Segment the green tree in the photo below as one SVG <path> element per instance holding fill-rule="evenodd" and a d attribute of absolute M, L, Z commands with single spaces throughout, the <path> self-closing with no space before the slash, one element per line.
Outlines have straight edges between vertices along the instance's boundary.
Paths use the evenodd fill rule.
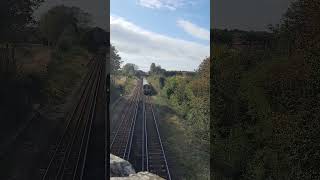
<path fill-rule="evenodd" d="M 320 5 L 319 1 L 315 0 L 299 0 L 292 2 L 288 10 L 285 14 L 283 19 L 282 28 L 291 38 L 294 42 L 294 45 L 300 48 L 309 48 L 315 46 L 319 43 L 318 39 L 320 32 L 319 28 L 320 16 Z"/>
<path fill-rule="evenodd" d="M 35 23 L 35 20 L 33 18 L 33 14 L 34 10 L 38 8 L 39 6 L 43 1 L 44 0 L 22 0 L 24 1 L 18 0 L 3 0 L 1 1 L 0 2 L 0 42 L 5 42 L 3 41 L 11 42 L 15 40 L 19 40 L 16 38 L 20 38 L 19 33 L 27 28 L 27 26 Z"/>
<path fill-rule="evenodd" d="M 130 63 L 125 64 L 122 68 L 122 69 L 125 75 L 132 76 L 134 76 L 135 75 L 137 70 L 138 70 L 138 66 L 134 64 Z"/>
<path fill-rule="evenodd" d="M 121 59 L 120 55 L 119 55 L 117 50 L 112 44 L 110 47 L 110 61 L 111 69 L 111 73 L 113 73 L 113 74 L 120 69 L 121 64 L 123 61 Z"/>
<path fill-rule="evenodd" d="M 75 27 L 77 32 L 78 32 L 79 27 L 85 27 L 89 22 L 89 15 L 80 9 L 76 7 L 56 6 L 51 9 L 41 17 L 40 22 L 40 30 L 43 36 L 47 39 L 48 45 L 55 46 L 60 36 L 65 30 L 65 28 L 72 26 Z"/>
<path fill-rule="evenodd" d="M 60 50 L 66 51 L 70 49 L 74 44 L 78 44 L 79 42 L 78 38 L 77 37 L 77 32 L 76 27 L 70 24 L 69 23 L 64 29 L 57 42 L 57 45 Z"/>
<path fill-rule="evenodd" d="M 156 66 L 155 63 L 152 63 L 150 67 L 149 73 L 152 74 L 161 75 L 165 75 L 166 70 L 161 68 L 161 66 L 159 65 Z"/>
<path fill-rule="evenodd" d="M 149 73 L 152 74 L 155 72 L 156 67 L 155 63 L 152 63 L 150 67 Z"/>

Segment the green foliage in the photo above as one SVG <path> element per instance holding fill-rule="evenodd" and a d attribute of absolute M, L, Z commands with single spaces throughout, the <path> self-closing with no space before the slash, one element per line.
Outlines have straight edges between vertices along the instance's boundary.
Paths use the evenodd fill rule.
<path fill-rule="evenodd" d="M 211 31 L 211 38 L 213 41 L 215 45 L 224 45 L 231 46 L 234 42 L 234 40 L 238 38 L 242 41 L 249 44 L 257 42 L 263 43 L 267 43 L 271 41 L 272 39 L 272 34 L 267 32 L 251 31 L 245 31 L 234 29 L 235 30 L 230 30 L 224 29 L 226 30 L 217 29 L 215 29 Z"/>
<path fill-rule="evenodd" d="M 206 58 L 199 67 L 196 77 L 188 76 L 176 76 L 168 77 L 165 80 L 163 76 L 155 76 L 156 80 L 149 77 L 149 80 L 155 88 L 156 90 L 160 91 L 160 95 L 167 99 L 172 107 L 185 121 L 184 123 L 188 129 L 189 133 L 196 137 L 194 139 L 195 143 L 202 147 L 204 152 L 209 152 L 209 125 L 209 99 L 208 101 L 209 93 L 209 81 L 210 77 L 209 68 L 209 58 Z"/>
<path fill-rule="evenodd" d="M 165 78 L 163 77 L 159 77 L 159 85 L 160 89 L 164 89 L 163 88 L 165 84 Z"/>
<path fill-rule="evenodd" d="M 319 92 L 319 44 L 317 40 L 319 28 L 319 12 L 320 4 L 316 1 L 300 0 L 293 2 L 280 25 L 272 28 L 273 34 L 273 47 L 261 51 L 256 48 L 235 51 L 222 46 L 215 46 L 213 50 L 211 90 L 211 102 L 213 109 L 211 109 L 212 125 L 212 143 L 213 179 L 319 179 L 320 175 L 319 166 L 315 159 L 319 159 L 318 146 L 319 135 L 318 130 L 320 113 Z"/>
<path fill-rule="evenodd" d="M 52 52 L 52 59 L 48 66 L 48 71 L 46 76 L 46 80 L 44 90 L 46 97 L 47 103 L 52 104 L 59 104 L 66 100 L 65 98 L 72 90 L 75 86 L 84 76 L 88 69 L 83 65 L 87 62 L 88 56 L 87 51 L 81 48 L 73 48 L 68 51 L 61 51 L 57 50 Z"/>
<path fill-rule="evenodd" d="M 126 80 L 124 88 L 124 93 L 122 93 L 127 95 L 131 93 L 134 88 L 136 84 L 136 79 L 133 77 L 129 77 L 127 78 L 126 79 Z"/>
<path fill-rule="evenodd" d="M 176 152 L 177 159 L 179 159 L 180 152 L 184 155 L 189 156 L 183 158 L 185 163 L 181 165 L 183 169 L 188 169 L 188 172 L 185 172 L 187 179 L 208 179 L 209 175 L 209 158 L 210 148 L 209 144 L 210 140 L 210 133 L 209 94 L 210 64 L 209 57 L 201 63 L 196 73 L 184 73 L 173 75 L 167 77 L 163 75 L 154 74 L 147 79 L 149 81 L 158 93 L 156 97 L 158 103 L 161 99 L 166 106 L 170 107 L 170 111 L 174 111 L 175 116 L 172 118 L 166 119 L 166 121 L 175 121 L 178 127 L 170 127 L 174 125 L 166 125 L 169 131 L 175 128 L 173 132 L 164 132 L 170 134 L 170 139 L 166 139 L 172 143 L 182 144 L 193 150 L 185 152 L 184 147 L 175 147 L 175 145 L 170 145 L 172 151 Z M 189 140 L 179 140 L 180 136 L 178 133 L 183 133 L 180 135 Z"/>
<path fill-rule="evenodd" d="M 135 76 L 138 69 L 138 66 L 134 64 L 130 63 L 125 64 L 122 68 L 122 72 L 127 76 Z"/>
<path fill-rule="evenodd" d="M 120 69 L 121 63 L 122 63 L 121 58 L 118 53 L 117 49 L 112 45 L 110 47 L 110 59 L 111 73 L 114 74 Z"/>
<path fill-rule="evenodd" d="M 19 38 L 22 38 L 21 33 L 22 31 L 26 29 L 27 25 L 34 23 L 33 14 L 34 10 L 39 7 L 40 3 L 44 2 L 42 1 L 44 0 L 12 0 L 10 1 L 6 0 L 2 0 L 4 1 L 0 1 L 0 42 L 13 42 L 19 40 Z"/>
<path fill-rule="evenodd" d="M 149 74 L 158 75 L 164 75 L 166 71 L 165 69 L 162 69 L 160 65 L 156 66 L 155 63 L 152 63 L 150 67 Z"/>
<path fill-rule="evenodd" d="M 70 34 L 70 29 L 74 28 L 74 33 L 77 32 L 81 28 L 85 27 L 88 22 L 89 24 L 89 15 L 80 9 L 76 7 L 56 6 L 51 9 L 41 17 L 39 26 L 40 28 L 41 34 L 47 39 L 48 43 L 48 45 L 56 45 L 57 42 L 62 34 L 67 31 L 67 34 Z M 67 42 L 64 42 L 64 46 L 65 44 Z"/>
<path fill-rule="evenodd" d="M 0 114 L 1 120 L 6 120 L 1 122 L 3 123 L 3 127 L 16 129 L 15 128 L 17 124 L 14 123 L 21 123 L 25 118 L 32 110 L 32 104 L 40 103 L 43 97 L 41 90 L 44 86 L 44 80 L 38 73 L 33 73 L 23 76 L 18 76 L 6 77 L 5 79 L 1 78 L 0 81 L 3 86 L 0 89 Z"/>
<path fill-rule="evenodd" d="M 72 46 L 80 43 L 77 40 L 76 32 L 76 28 L 74 26 L 70 25 L 68 25 L 68 26 L 64 28 L 64 30 L 60 36 L 57 43 L 57 46 L 60 50 L 65 51 L 70 50 L 71 47 L 72 49 Z"/>
<path fill-rule="evenodd" d="M 87 28 L 84 28 L 82 33 L 80 30 L 81 38 L 81 42 L 82 46 L 86 47 L 89 51 L 90 52 L 94 54 L 102 50 L 101 48 L 103 48 L 104 51 L 109 52 L 110 52 L 110 49 L 106 49 L 110 47 L 109 37 L 110 33 L 99 27 L 91 27 Z"/>
<path fill-rule="evenodd" d="M 156 67 L 155 63 L 152 63 L 150 67 L 150 72 L 149 70 L 150 73 L 155 72 Z"/>

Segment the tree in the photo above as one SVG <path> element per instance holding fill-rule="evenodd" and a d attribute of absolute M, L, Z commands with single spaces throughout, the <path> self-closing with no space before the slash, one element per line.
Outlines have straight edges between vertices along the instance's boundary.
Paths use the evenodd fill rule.
<path fill-rule="evenodd" d="M 65 27 L 63 32 L 62 33 L 59 37 L 58 42 L 57 40 L 57 45 L 59 49 L 65 51 L 69 50 L 72 46 L 73 44 L 78 43 L 79 43 L 76 33 L 76 27 L 70 24 Z"/>
<path fill-rule="evenodd" d="M 160 74 L 164 75 L 166 71 L 165 69 L 162 69 L 160 65 L 156 66 L 155 63 L 152 63 L 150 67 L 150 69 L 149 73 L 152 74 L 160 75 Z"/>
<path fill-rule="evenodd" d="M 281 29 L 284 34 L 290 39 L 290 43 L 291 49 L 295 48 L 291 45 L 297 46 L 295 47 L 302 49 L 306 49 L 319 46 L 319 37 L 320 31 L 319 27 L 320 17 L 320 5 L 319 1 L 315 0 L 299 0 L 292 2 L 288 10 L 285 14 L 281 25 Z"/>
<path fill-rule="evenodd" d="M 89 23 L 89 15 L 80 9 L 76 7 L 56 6 L 51 9 L 45 14 L 41 17 L 40 22 L 40 30 L 43 36 L 47 39 L 48 43 L 48 45 L 56 45 L 57 41 L 62 33 L 63 33 L 66 27 L 71 26 L 75 27 L 78 30 L 79 27 L 85 27 L 85 25 Z"/>
<path fill-rule="evenodd" d="M 112 45 L 110 47 L 110 58 L 111 72 L 114 73 L 118 70 L 120 69 L 121 63 L 124 61 L 121 61 L 121 58 L 119 54 L 118 53 L 117 49 Z"/>
<path fill-rule="evenodd" d="M 160 74 L 161 72 L 161 66 L 159 65 L 157 66 L 156 66 L 155 70 L 155 74 Z"/>
<path fill-rule="evenodd" d="M 138 70 L 138 66 L 134 64 L 130 63 L 125 64 L 122 68 L 123 72 L 127 75 L 132 76 L 134 76 L 137 70 Z"/>
<path fill-rule="evenodd" d="M 152 63 L 150 67 L 150 69 L 149 73 L 151 74 L 155 72 L 156 67 L 155 63 Z"/>
<path fill-rule="evenodd" d="M 207 58 L 203 60 L 199 66 L 197 71 L 198 75 L 198 78 L 191 84 L 193 84 L 192 88 L 193 92 L 196 96 L 200 96 L 205 98 L 209 97 L 209 90 L 210 72 L 210 58 Z"/>
<path fill-rule="evenodd" d="M 106 47 L 110 48 L 110 41 L 109 36 L 110 38 L 110 33 L 99 27 L 95 27 L 87 30 L 81 37 L 81 44 L 87 48 L 91 53 L 97 53 L 101 47 Z M 110 52 L 110 49 L 106 49 L 104 50 L 109 50 Z"/>
<path fill-rule="evenodd" d="M 165 78 L 163 77 L 159 77 L 159 84 L 161 90 L 165 85 Z"/>
<path fill-rule="evenodd" d="M 32 15 L 33 15 L 34 10 L 38 8 L 39 6 L 43 1 L 43 0 L 10 0 L 4 0 L 0 1 L 0 42 L 9 41 L 13 41 L 13 38 L 20 38 L 16 36 L 18 35 L 17 34 L 22 31 L 29 25 L 35 23 L 35 22 Z"/>

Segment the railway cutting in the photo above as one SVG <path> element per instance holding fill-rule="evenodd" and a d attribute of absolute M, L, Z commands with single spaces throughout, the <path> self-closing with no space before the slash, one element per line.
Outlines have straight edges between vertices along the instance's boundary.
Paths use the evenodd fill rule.
<path fill-rule="evenodd" d="M 133 165 L 137 172 L 140 171 L 148 171 L 169 180 L 171 180 L 171 177 L 164 148 L 162 142 L 157 119 L 155 115 L 154 108 L 151 97 L 152 93 L 152 88 L 145 78 L 137 80 L 137 84 L 131 96 L 126 102 L 127 103 L 122 110 L 121 115 L 116 119 L 111 119 L 111 128 L 112 126 L 110 137 L 111 144 L 110 145 L 110 153 L 129 161 Z"/>

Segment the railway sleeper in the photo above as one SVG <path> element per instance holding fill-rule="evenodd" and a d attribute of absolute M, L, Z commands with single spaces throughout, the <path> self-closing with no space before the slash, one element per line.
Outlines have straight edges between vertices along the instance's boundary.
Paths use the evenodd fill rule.
<path fill-rule="evenodd" d="M 163 153 L 159 152 L 148 152 L 149 155 L 159 155 L 163 156 Z"/>
<path fill-rule="evenodd" d="M 152 164 L 165 164 L 165 163 L 163 159 L 159 157 L 160 158 L 150 158 L 149 156 L 149 163 Z"/>
<path fill-rule="evenodd" d="M 165 170 L 166 172 L 166 169 L 164 168 L 166 168 L 164 164 L 163 164 L 157 163 L 159 164 L 151 164 L 150 163 L 149 168 L 158 169 Z"/>

